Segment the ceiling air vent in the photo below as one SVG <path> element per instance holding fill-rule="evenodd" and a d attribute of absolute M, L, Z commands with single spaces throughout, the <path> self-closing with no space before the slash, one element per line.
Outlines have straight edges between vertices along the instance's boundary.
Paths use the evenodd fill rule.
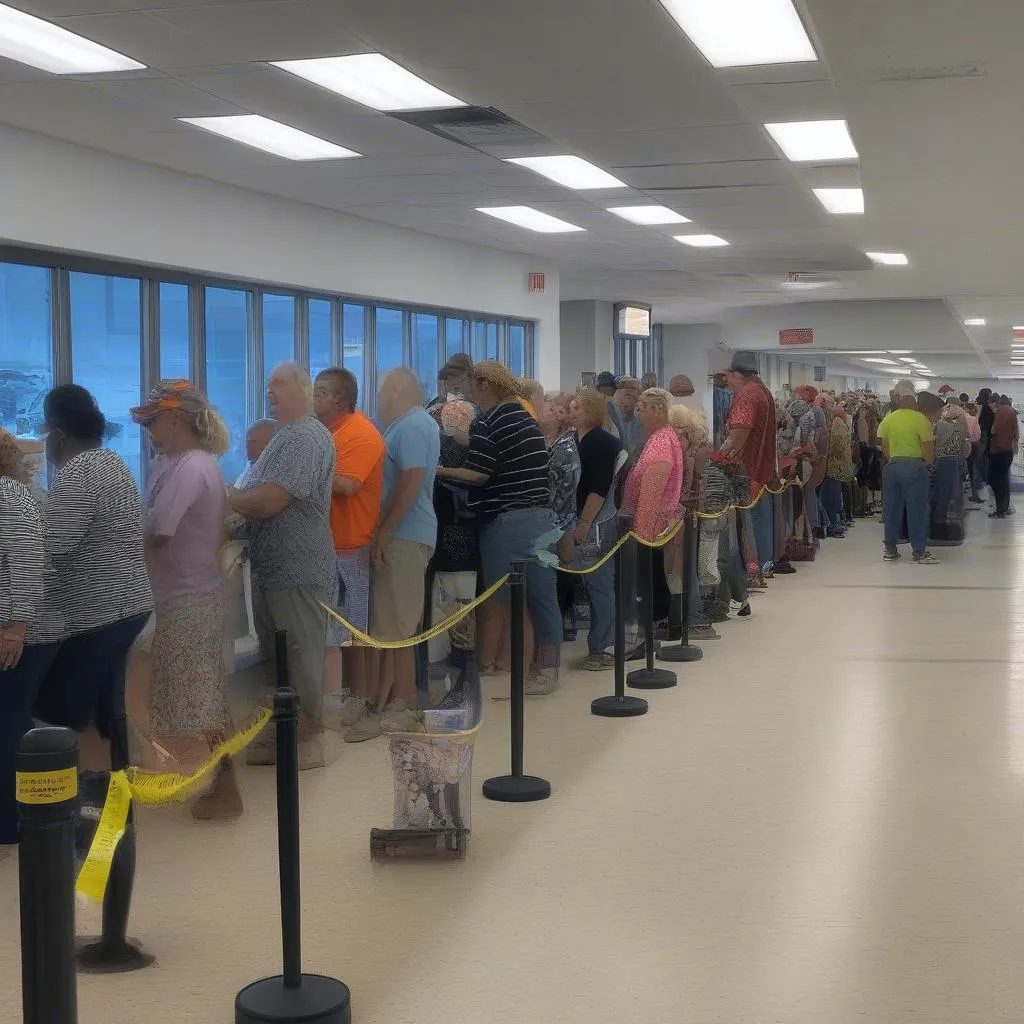
<path fill-rule="evenodd" d="M 511 147 L 521 152 L 528 147 L 550 144 L 546 137 L 511 118 L 494 108 L 465 107 L 452 109 L 396 113 L 391 116 L 459 144 L 485 152 L 500 151 Z"/>
<path fill-rule="evenodd" d="M 970 62 L 957 65 L 899 69 L 890 69 L 878 72 L 871 79 L 877 82 L 895 82 L 928 81 L 983 77 L 987 76 L 987 67 L 979 62 Z"/>

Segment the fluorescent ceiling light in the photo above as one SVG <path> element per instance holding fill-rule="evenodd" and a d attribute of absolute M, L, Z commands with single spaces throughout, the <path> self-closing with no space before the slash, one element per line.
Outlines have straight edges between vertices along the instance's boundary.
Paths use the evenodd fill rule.
<path fill-rule="evenodd" d="M 899 361 L 904 362 L 910 364 L 918 364 L 918 361 L 913 358 L 905 357 L 900 357 Z"/>
<path fill-rule="evenodd" d="M 440 90 L 379 53 L 367 53 L 346 56 L 269 62 L 274 66 L 373 109 L 387 112 L 453 108 L 468 106 L 465 102 Z"/>
<path fill-rule="evenodd" d="M 818 61 L 818 55 L 791 0 L 661 0 L 664 7 L 713 67 L 719 68 Z"/>
<path fill-rule="evenodd" d="M 764 125 L 789 160 L 799 162 L 834 161 L 857 159 L 858 155 L 845 120 L 827 120 L 768 123 Z"/>
<path fill-rule="evenodd" d="M 0 56 L 56 74 L 90 74 L 143 69 L 145 65 L 56 25 L 0 3 Z"/>
<path fill-rule="evenodd" d="M 893 366 L 898 366 L 899 364 L 895 361 L 883 358 L 865 358 L 861 361 L 869 363 Z"/>
<path fill-rule="evenodd" d="M 693 247 L 706 248 L 729 246 L 731 244 L 721 237 L 711 234 L 698 234 L 696 235 L 680 235 L 674 236 L 675 240 L 679 242 Z"/>
<path fill-rule="evenodd" d="M 649 205 L 645 206 L 635 206 L 608 208 L 608 212 L 639 225 L 654 225 L 691 223 L 690 219 L 664 206 L 656 205 Z"/>
<path fill-rule="evenodd" d="M 872 252 L 866 252 L 865 255 L 874 262 L 881 265 L 890 266 L 905 266 L 909 264 L 909 260 L 906 254 L 902 253 Z"/>
<path fill-rule="evenodd" d="M 531 157 L 513 158 L 506 161 L 534 171 L 566 187 L 581 190 L 615 188 L 625 188 L 625 184 L 600 168 L 578 157 L 570 155 L 560 155 L 547 157 Z"/>
<path fill-rule="evenodd" d="M 979 327 L 986 326 L 987 320 L 983 317 L 971 317 L 964 320 L 964 326 L 975 327 L 975 326 Z"/>
<path fill-rule="evenodd" d="M 494 208 L 477 208 L 477 212 L 483 213 L 527 229 L 543 233 L 579 232 L 585 229 L 526 206 L 511 206 Z"/>
<path fill-rule="evenodd" d="M 911 355 L 913 350 L 888 350 L 889 354 L 896 355 Z"/>
<path fill-rule="evenodd" d="M 1024 332 L 1024 325 L 1013 325 L 1012 330 L 1016 331 L 1020 331 Z"/>
<path fill-rule="evenodd" d="M 864 214 L 864 194 L 862 188 L 817 188 L 813 190 L 815 195 L 828 212 L 839 215 Z"/>
<path fill-rule="evenodd" d="M 251 147 L 291 160 L 300 161 L 315 161 L 358 157 L 360 154 L 284 124 L 259 115 L 231 115 L 207 117 L 182 118 L 178 120 Z"/>

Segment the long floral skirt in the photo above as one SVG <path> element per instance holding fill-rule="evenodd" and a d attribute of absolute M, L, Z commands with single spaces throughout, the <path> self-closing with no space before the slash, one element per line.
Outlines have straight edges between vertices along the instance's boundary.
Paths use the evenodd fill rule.
<path fill-rule="evenodd" d="M 231 718 L 227 698 L 223 648 L 226 627 L 227 605 L 226 591 L 223 587 L 214 592 L 158 603 L 155 609 L 155 629 L 152 654 L 153 678 L 150 694 L 150 726 L 153 735 L 159 737 L 193 737 L 221 731 L 230 725 Z"/>

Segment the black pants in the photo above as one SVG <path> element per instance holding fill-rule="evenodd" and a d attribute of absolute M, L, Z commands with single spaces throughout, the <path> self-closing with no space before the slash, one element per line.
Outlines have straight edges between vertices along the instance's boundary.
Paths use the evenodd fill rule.
<path fill-rule="evenodd" d="M 1013 456 L 1013 451 L 993 453 L 990 458 L 989 475 L 989 485 L 991 486 L 996 503 L 996 512 L 1005 514 L 1009 508 L 1010 500 L 1010 490 L 1009 479 Z"/>

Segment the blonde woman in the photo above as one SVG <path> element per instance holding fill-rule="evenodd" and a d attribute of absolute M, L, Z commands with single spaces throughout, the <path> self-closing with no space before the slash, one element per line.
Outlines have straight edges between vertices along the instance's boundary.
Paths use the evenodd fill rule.
<path fill-rule="evenodd" d="M 161 381 L 145 405 L 132 410 L 133 420 L 144 426 L 157 453 L 146 501 L 145 543 L 155 604 L 155 631 L 153 643 L 153 679 L 149 699 L 151 733 L 155 741 L 175 755 L 186 771 L 198 765 L 230 726 L 223 651 L 227 611 L 226 582 L 218 558 L 227 510 L 225 484 L 216 458 L 230 447 L 225 423 L 193 384 L 185 380 Z M 196 819 L 221 819 L 239 816 L 243 808 L 232 763 L 225 758 L 210 791 L 193 805 L 192 814 Z"/>

